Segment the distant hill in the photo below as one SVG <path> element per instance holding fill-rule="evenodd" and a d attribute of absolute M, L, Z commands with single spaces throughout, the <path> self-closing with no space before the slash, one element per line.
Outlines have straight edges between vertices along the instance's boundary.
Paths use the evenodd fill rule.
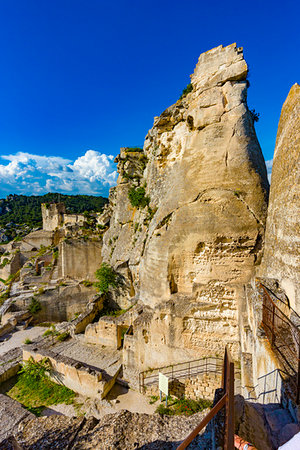
<path fill-rule="evenodd" d="M 14 224 L 27 225 L 31 228 L 42 227 L 41 203 L 61 202 L 65 203 L 67 212 L 72 213 L 82 213 L 85 211 L 90 211 L 101 212 L 108 199 L 100 196 L 100 197 L 84 195 L 69 195 L 53 193 L 48 193 L 48 194 L 41 196 L 10 195 L 4 199 L 0 199 L 0 228 L 5 228 L 9 223 L 13 222 Z"/>

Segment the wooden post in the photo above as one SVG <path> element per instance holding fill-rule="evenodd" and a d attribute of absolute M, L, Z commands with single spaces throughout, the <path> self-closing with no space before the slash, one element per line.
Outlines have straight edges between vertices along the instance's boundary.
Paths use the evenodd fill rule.
<path fill-rule="evenodd" d="M 225 391 L 226 387 L 227 369 L 227 358 L 228 360 L 227 353 L 227 348 L 226 346 L 225 351 L 223 364 L 222 375 L 222 384 L 221 386 Z"/>
<path fill-rule="evenodd" d="M 274 332 L 275 328 L 275 306 L 273 303 L 272 314 L 272 337 L 271 344 L 273 348 L 275 341 L 275 330 Z"/>
<path fill-rule="evenodd" d="M 225 435 L 224 450 L 234 450 L 234 363 L 228 360 L 227 372 L 226 389 L 226 412 L 225 431 Z"/>
<path fill-rule="evenodd" d="M 297 389 L 296 400 L 296 404 L 299 405 L 300 399 L 300 343 L 298 343 L 298 365 L 297 382 Z M 298 334 L 298 340 L 299 338 L 299 332 Z"/>

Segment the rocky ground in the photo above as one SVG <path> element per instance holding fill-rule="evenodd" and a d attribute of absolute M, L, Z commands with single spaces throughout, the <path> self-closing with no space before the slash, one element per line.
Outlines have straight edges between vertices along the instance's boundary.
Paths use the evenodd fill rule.
<path fill-rule="evenodd" d="M 207 410 L 190 417 L 173 417 L 133 413 L 123 410 L 116 414 L 108 414 L 99 420 L 82 418 L 70 418 L 59 415 L 26 420 L 19 425 L 19 430 L 14 436 L 22 449 L 27 450 L 82 449 L 112 450 L 155 449 L 176 449 L 179 444 L 192 430 L 207 412 Z M 189 448 L 208 449 L 211 447 L 203 437 L 199 437 Z M 9 450 L 15 448 L 7 439 L 0 444 L 0 450 Z"/>

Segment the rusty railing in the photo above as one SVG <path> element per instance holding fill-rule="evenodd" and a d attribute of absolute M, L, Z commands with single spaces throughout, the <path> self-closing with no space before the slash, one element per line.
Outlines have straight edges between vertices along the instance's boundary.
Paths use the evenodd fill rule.
<path fill-rule="evenodd" d="M 263 298 L 262 325 L 268 339 L 271 344 L 272 348 L 278 352 L 287 372 L 290 374 L 290 381 L 296 390 L 295 399 L 297 404 L 299 404 L 300 398 L 300 330 L 293 323 L 281 310 L 273 301 L 266 287 L 260 283 L 259 287 L 261 290 Z M 293 376 L 296 376 L 296 383 L 293 379 Z"/>
<path fill-rule="evenodd" d="M 177 450 L 185 450 L 188 446 L 208 424 L 224 406 L 225 408 L 225 425 L 224 446 L 224 450 L 234 450 L 234 376 L 234 364 L 228 348 L 226 346 L 223 365 L 222 378 L 222 383 L 223 395 L 221 398 L 200 423 L 187 437 L 177 448 Z"/>

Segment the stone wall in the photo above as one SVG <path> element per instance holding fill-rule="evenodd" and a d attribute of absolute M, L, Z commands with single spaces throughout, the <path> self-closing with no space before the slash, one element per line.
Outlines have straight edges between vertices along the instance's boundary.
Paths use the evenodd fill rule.
<path fill-rule="evenodd" d="M 81 227 L 84 223 L 86 219 L 85 219 L 84 215 L 80 214 L 64 214 L 63 218 L 64 224 L 65 225 L 76 225 L 74 224 L 81 225 Z"/>
<path fill-rule="evenodd" d="M 5 280 L 11 275 L 16 273 L 21 267 L 21 256 L 19 252 L 14 251 L 14 253 L 6 256 L 2 256 L 0 260 L 0 263 L 3 263 L 6 258 L 7 258 L 9 262 L 2 268 L 0 268 L 0 279 L 1 277 L 4 281 Z"/>
<path fill-rule="evenodd" d="M 169 395 L 179 398 L 183 397 L 195 400 L 204 399 L 213 400 L 215 391 L 216 389 L 220 388 L 221 382 L 221 374 L 216 374 L 211 373 L 209 374 L 200 374 L 192 377 L 184 378 L 176 378 L 169 382 Z M 154 395 L 158 396 L 159 392 L 158 385 L 149 386 L 145 385 L 146 389 L 145 391 L 148 396 Z"/>
<path fill-rule="evenodd" d="M 100 345 L 104 345 L 110 347 L 117 348 L 117 326 L 116 319 L 112 317 L 101 317 L 97 323 L 93 323 L 88 325 L 85 330 L 85 341 L 89 343 Z"/>
<path fill-rule="evenodd" d="M 75 315 L 84 311 L 88 303 L 96 293 L 96 289 L 93 287 L 86 287 L 80 284 L 78 284 L 71 286 L 60 286 L 53 289 L 46 290 L 45 292 L 37 297 L 40 303 L 42 308 L 39 312 L 35 314 L 35 320 L 39 322 L 60 322 L 72 319 Z M 16 297 L 16 306 L 21 309 L 27 309 L 31 301 L 31 297 Z"/>
<path fill-rule="evenodd" d="M 247 286 L 245 300 L 240 311 L 240 331 L 241 353 L 241 375 L 242 395 L 247 399 L 252 399 L 264 404 L 269 403 L 281 402 L 283 384 L 279 372 L 280 369 L 284 369 L 273 350 L 270 343 L 265 334 L 262 327 L 262 305 L 263 299 L 259 288 L 258 280 L 254 280 Z"/>
<path fill-rule="evenodd" d="M 104 295 L 98 296 L 98 295 L 87 304 L 85 311 L 80 314 L 76 319 L 72 320 L 72 322 L 68 328 L 72 336 L 84 332 L 86 328 L 94 319 L 99 312 L 103 309 Z"/>
<path fill-rule="evenodd" d="M 111 377 L 99 369 L 55 353 L 50 350 L 40 349 L 36 349 L 32 346 L 27 346 L 23 348 L 23 360 L 26 361 L 30 358 L 32 358 L 36 361 L 40 361 L 44 358 L 48 358 L 52 368 L 50 376 L 53 381 L 59 384 L 62 384 L 80 394 L 90 397 L 104 398 L 113 386 L 120 371 L 120 367 L 114 377 Z"/>
<path fill-rule="evenodd" d="M 40 249 L 42 246 L 47 247 L 53 244 L 53 232 L 48 230 L 39 230 L 30 233 L 23 238 L 20 244 L 20 250 L 23 251 L 29 251 L 33 249 Z"/>
<path fill-rule="evenodd" d="M 59 243 L 59 253 L 58 266 L 59 278 L 71 278 L 79 280 L 87 280 L 96 281 L 95 272 L 100 267 L 102 260 L 101 252 L 102 248 L 102 241 L 94 241 L 90 240 L 86 241 L 78 239 L 69 239 Z"/>

